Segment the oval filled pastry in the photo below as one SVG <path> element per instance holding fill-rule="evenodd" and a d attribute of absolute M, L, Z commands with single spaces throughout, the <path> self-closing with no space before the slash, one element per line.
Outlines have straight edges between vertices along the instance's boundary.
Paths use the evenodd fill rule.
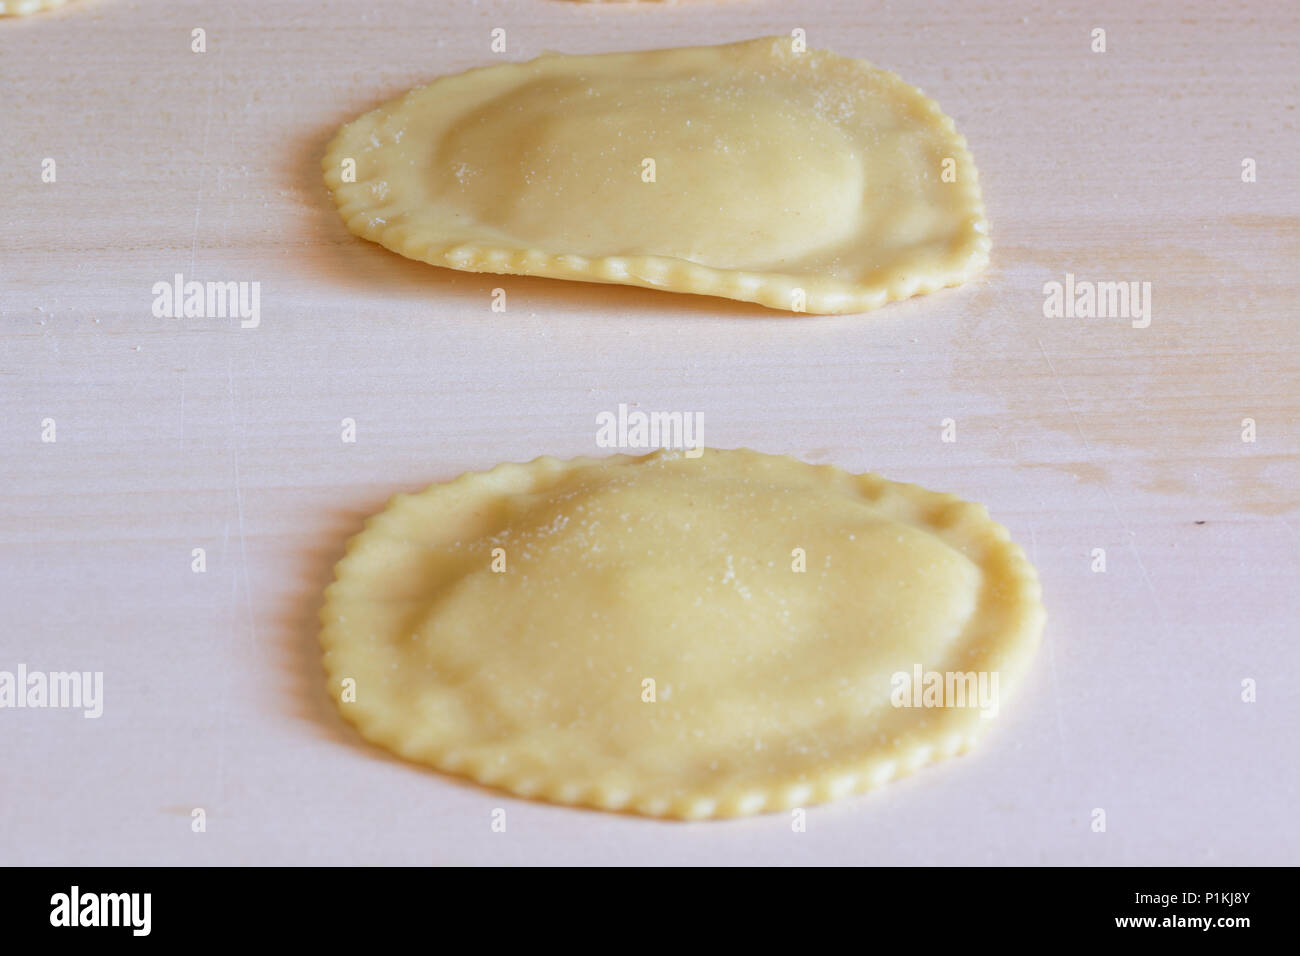
<path fill-rule="evenodd" d="M 507 464 L 394 499 L 351 542 L 325 598 L 322 638 L 328 685 L 344 716 L 368 739 L 403 757 L 528 798 L 684 820 L 736 816 L 809 805 L 861 792 L 967 748 L 990 721 L 1032 657 L 1044 622 L 1037 578 L 1021 551 L 981 506 L 909 485 L 751 451 L 702 449 L 699 455 L 664 450 L 646 456 Z"/>
<path fill-rule="evenodd" d="M 797 50 L 791 38 L 763 38 L 729 45 L 581 56 L 553 54 L 441 78 L 363 116 L 338 132 L 323 161 L 326 182 L 350 231 L 413 259 L 466 271 L 545 276 L 729 297 L 796 312 L 851 313 L 963 282 L 987 264 L 989 248 L 976 170 L 963 138 L 935 103 L 893 74 L 827 51 Z"/>

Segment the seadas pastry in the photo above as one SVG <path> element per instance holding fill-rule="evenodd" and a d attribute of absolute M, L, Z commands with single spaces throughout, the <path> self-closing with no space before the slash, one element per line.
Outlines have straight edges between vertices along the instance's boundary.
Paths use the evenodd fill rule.
<path fill-rule="evenodd" d="M 344 715 L 366 738 L 406 758 L 529 798 L 680 819 L 729 817 L 803 806 L 861 792 L 969 747 L 1031 660 L 1043 623 L 1037 578 L 1020 549 L 981 506 L 909 485 L 746 450 L 705 450 L 701 458 L 664 450 L 646 456 L 507 464 L 392 500 L 351 543 L 322 609 L 324 659 L 330 689 Z"/>
<path fill-rule="evenodd" d="M 326 180 L 348 229 L 407 257 L 460 270 L 555 277 L 729 297 L 784 310 L 829 313 L 855 312 L 963 282 L 986 265 L 989 245 L 975 166 L 962 137 L 934 102 L 893 74 L 830 52 L 800 49 L 794 39 L 777 37 L 716 46 L 579 56 L 552 54 L 524 63 L 505 63 L 438 79 L 347 124 L 332 142 L 323 161 Z"/>

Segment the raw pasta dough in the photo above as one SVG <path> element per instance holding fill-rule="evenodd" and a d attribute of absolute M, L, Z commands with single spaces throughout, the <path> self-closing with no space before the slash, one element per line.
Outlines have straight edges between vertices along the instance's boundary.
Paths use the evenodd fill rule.
<path fill-rule="evenodd" d="M 891 73 L 826 51 L 794 51 L 791 38 L 765 38 L 728 45 L 586 56 L 553 55 L 469 71 L 420 87 L 342 128 L 323 158 L 326 181 L 350 231 L 408 257 L 467 271 L 538 275 L 718 295 L 793 311 L 848 313 L 963 282 L 987 264 L 989 246 L 975 166 L 953 123 L 932 101 Z"/>
<path fill-rule="evenodd" d="M 0 0 L 0 16 L 19 15 L 28 14 L 64 5 L 68 0 Z"/>
<path fill-rule="evenodd" d="M 919 687 L 898 700 L 899 674 L 997 674 L 995 689 L 1004 696 L 1031 658 L 1044 620 L 1034 570 L 983 507 L 917 487 L 745 450 L 707 450 L 696 459 L 679 452 L 507 465 L 394 499 L 351 543 L 322 609 L 325 668 L 342 713 L 367 738 L 404 757 L 526 797 L 682 819 L 735 816 L 811 804 L 863 791 L 965 748 L 988 723 L 986 701 L 920 706 Z"/>

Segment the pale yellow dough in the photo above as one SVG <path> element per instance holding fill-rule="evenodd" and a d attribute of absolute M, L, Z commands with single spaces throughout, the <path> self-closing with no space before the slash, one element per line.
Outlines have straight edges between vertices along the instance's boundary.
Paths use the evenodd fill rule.
<path fill-rule="evenodd" d="M 361 117 L 339 131 L 323 161 L 325 178 L 349 230 L 410 258 L 466 271 L 537 275 L 723 296 L 786 310 L 831 313 L 864 311 L 897 299 L 962 283 L 986 265 L 989 247 L 975 165 L 953 123 L 936 104 L 893 74 L 826 51 L 793 52 L 791 38 L 765 38 L 728 45 L 588 56 L 548 55 L 526 63 L 502 64 L 440 79 Z"/>
<path fill-rule="evenodd" d="M 402 756 L 524 797 L 683 819 L 737 816 L 812 804 L 863 791 L 963 749 L 991 722 L 974 706 L 900 707 L 892 699 L 894 675 L 915 671 L 997 673 L 1001 703 L 1033 655 L 1043 622 L 1037 578 L 1021 552 L 981 506 L 913 486 L 745 450 L 707 450 L 697 459 L 678 452 L 506 465 L 395 499 L 351 543 L 322 609 L 324 660 L 331 692 L 364 737 Z"/>
<path fill-rule="evenodd" d="M 0 16 L 21 15 L 29 14 L 65 5 L 68 0 L 0 0 Z"/>

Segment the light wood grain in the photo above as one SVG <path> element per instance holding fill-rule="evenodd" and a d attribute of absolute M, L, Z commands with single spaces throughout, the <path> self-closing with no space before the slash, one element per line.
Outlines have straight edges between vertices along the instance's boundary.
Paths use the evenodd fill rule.
<path fill-rule="evenodd" d="M 89 0 L 23 21 L 1 22 L 0 361 L 0 668 L 104 670 L 106 702 L 99 721 L 64 712 L 0 711 L 0 764 L 9 769 L 0 810 L 0 863 L 191 862 L 1296 862 L 1297 593 L 1298 424 L 1296 14 L 1284 4 L 1252 3 L 1228 14 L 1214 4 L 738 2 L 620 7 L 539 0 L 386 4 Z M 357 742 L 321 691 L 315 611 L 347 536 L 392 493 L 507 460 L 595 453 L 595 415 L 620 403 L 704 413 L 708 443 L 794 453 L 983 500 L 1040 567 L 1050 622 L 1033 678 L 979 752 L 865 798 L 815 811 L 801 836 L 782 818 L 688 828 L 527 804 L 409 767 Z M 972 285 L 863 316 L 797 319 L 734 303 L 620 288 L 458 274 L 407 261 L 347 235 L 320 183 L 319 157 L 336 126 L 421 81 L 492 61 L 487 35 L 506 27 L 511 57 L 717 42 L 806 28 L 810 43 L 873 60 L 919 85 L 958 121 L 980 166 L 995 247 L 992 269 Z M 179 272 L 199 280 L 260 281 L 262 324 L 153 318 L 151 286 Z M 1064 277 L 1152 282 L 1153 322 L 1043 318 L 1043 284 Z M 508 835 L 489 832 L 494 806 L 509 808 Z M 190 53 L 192 28 L 207 29 L 209 52 Z M 191 808 L 207 809 L 208 833 L 190 832 Z M 1108 53 L 1089 51 L 1092 28 L 1107 29 Z M 495 286 L 508 289 L 509 312 L 489 311 Z M 342 418 L 358 421 L 357 444 L 340 442 Z M 207 574 L 189 570 L 194 547 L 207 548 Z M 1090 833 L 1090 813 L 1107 809 L 1108 833 Z M 1240 702 L 1242 679 L 1258 681 L 1258 703 Z M 1089 570 L 1093 548 L 1107 549 L 1107 573 Z M 41 183 L 43 158 L 57 160 L 57 183 Z M 942 419 L 957 421 L 958 441 L 940 442 Z M 1240 181 L 1245 157 L 1257 160 L 1258 182 Z M 40 441 L 44 418 L 57 421 L 57 443 Z M 1245 417 L 1257 421 L 1257 442 L 1240 441 Z"/>

